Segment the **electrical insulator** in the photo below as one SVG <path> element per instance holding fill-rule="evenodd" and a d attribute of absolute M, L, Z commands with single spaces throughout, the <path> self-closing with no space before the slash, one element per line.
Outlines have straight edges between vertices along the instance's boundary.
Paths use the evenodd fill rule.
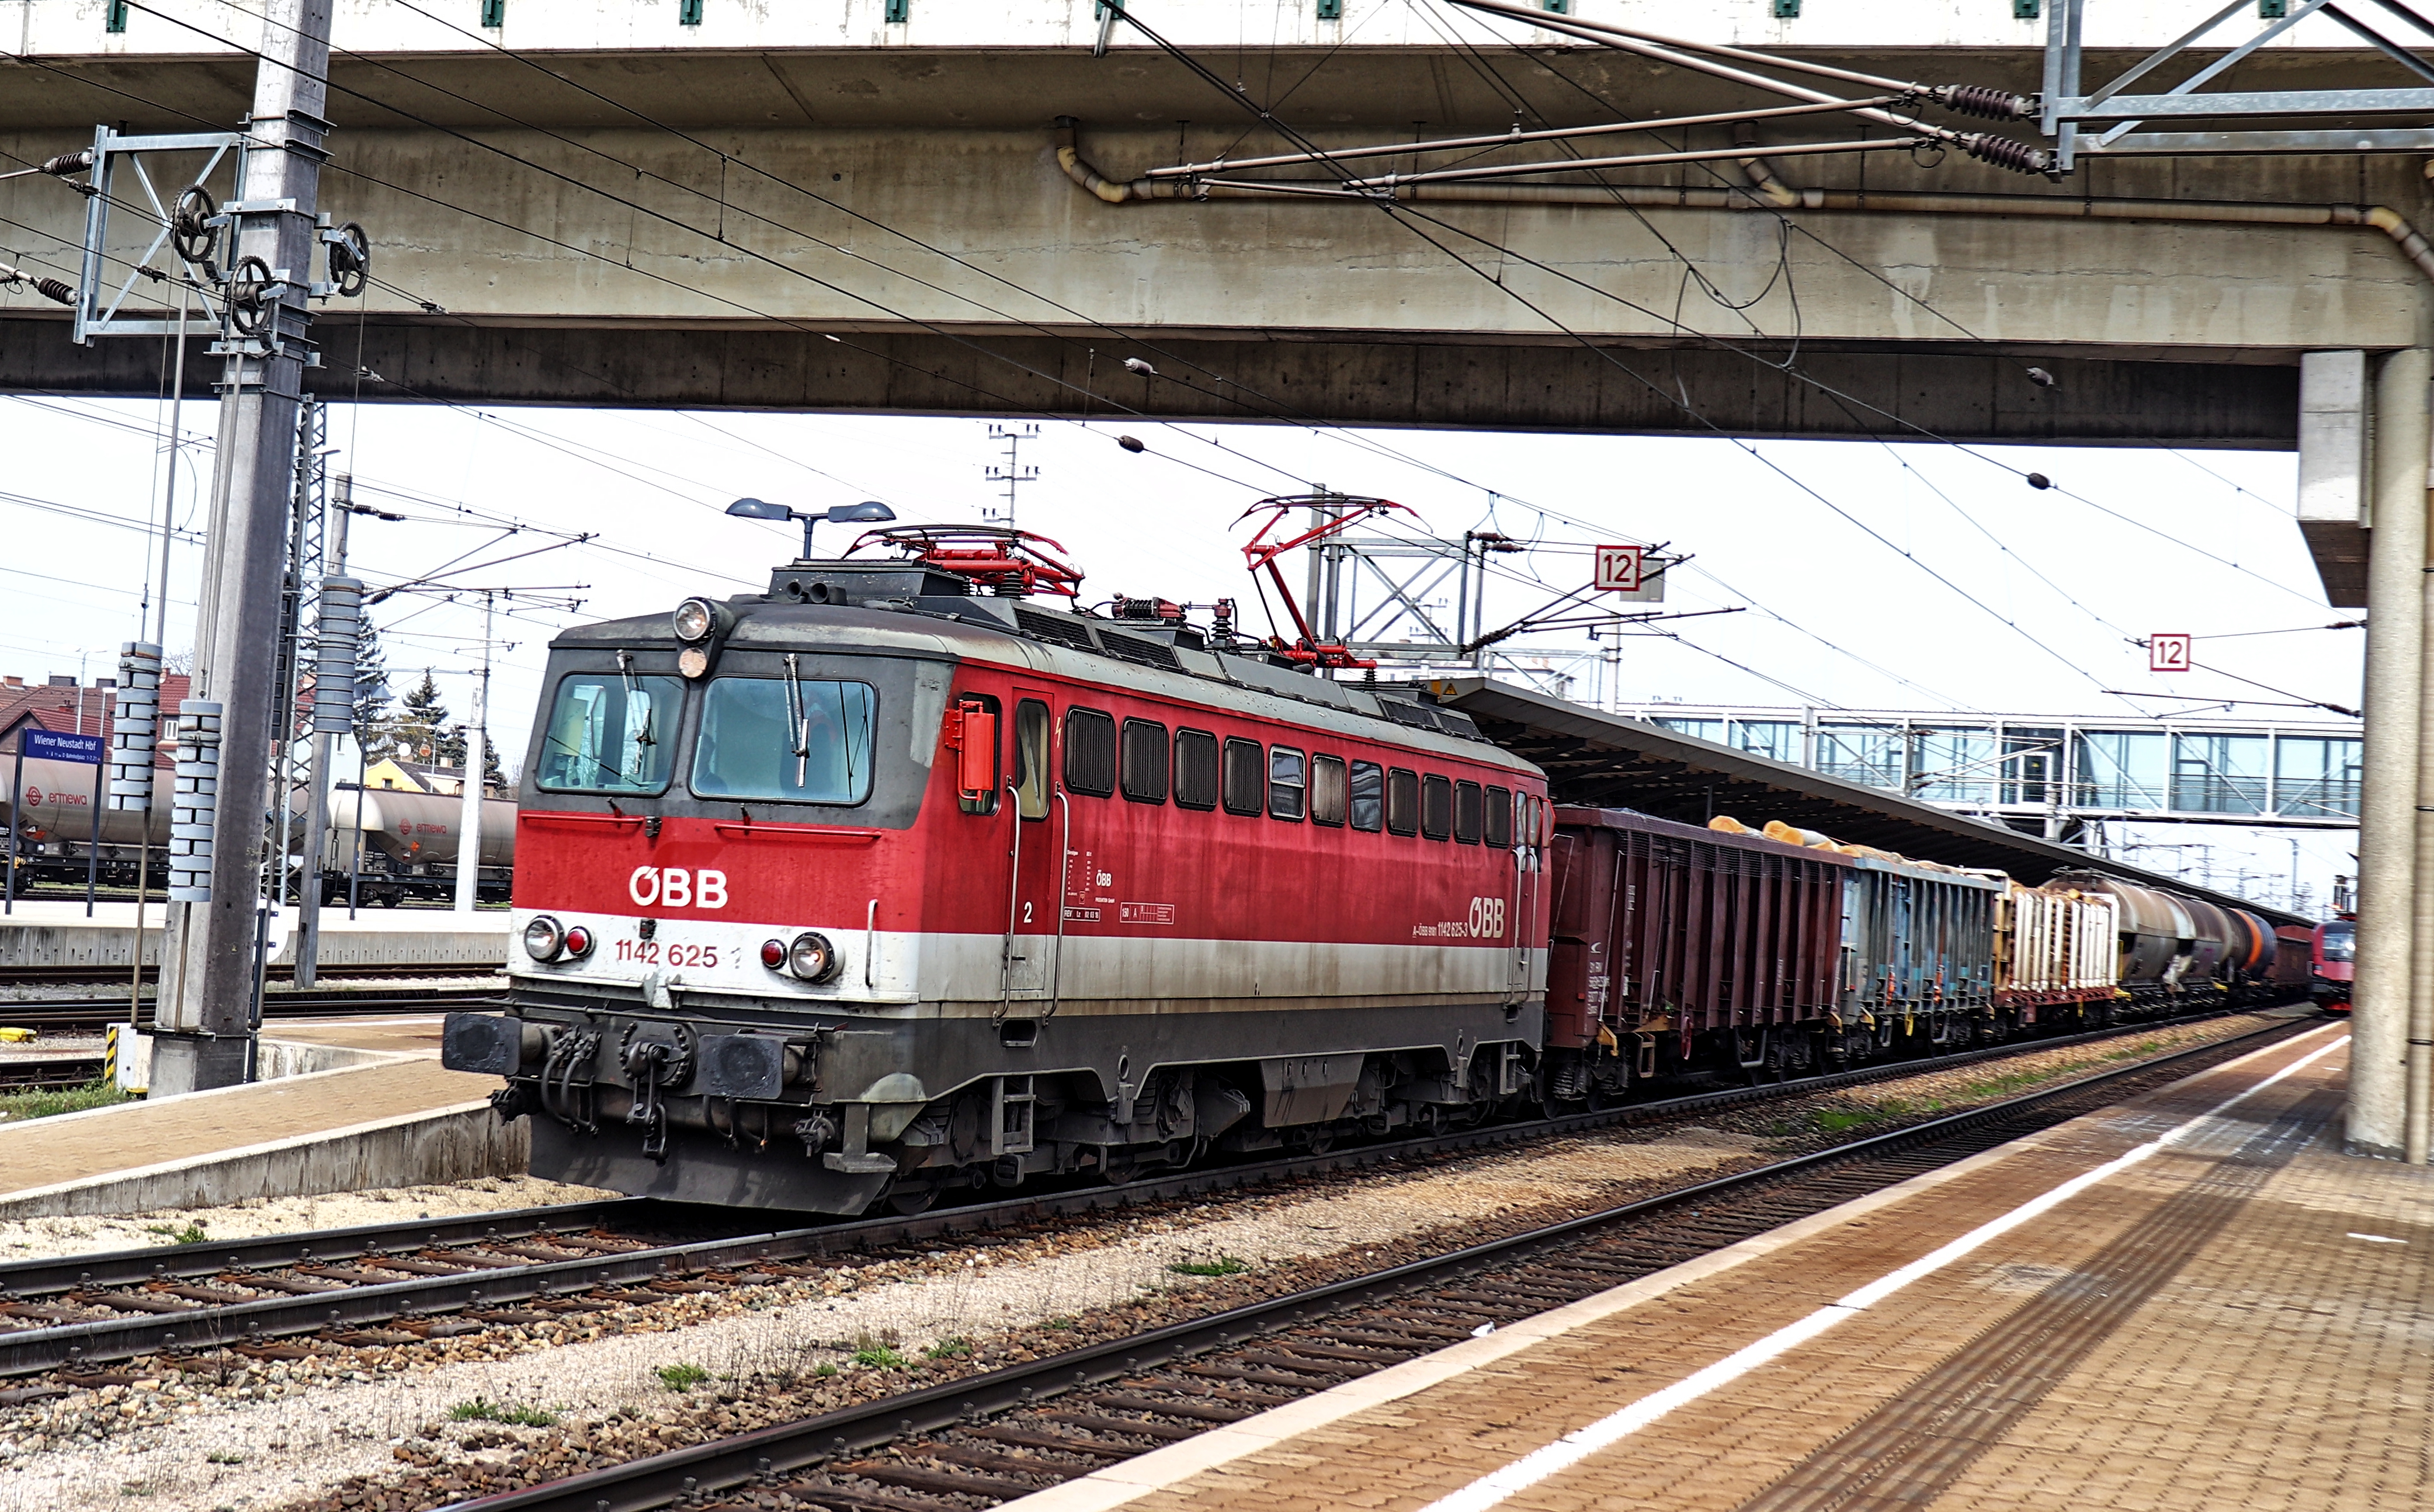
<path fill-rule="evenodd" d="M 155 789 L 155 755 L 159 731 L 159 691 L 162 669 L 162 647 L 146 643 L 123 643 L 118 670 L 118 684 L 113 710 L 108 789 L 109 808 L 123 812 L 147 812 L 152 806 Z"/>
<path fill-rule="evenodd" d="M 210 902 L 222 725 L 223 705 L 217 701 L 189 698 L 180 703 L 178 726 L 179 738 L 170 826 L 168 899 L 177 902 Z"/>
<path fill-rule="evenodd" d="M 314 734 L 344 735 L 353 729 L 356 667 L 361 630 L 361 600 L 364 585 L 355 578 L 332 576 L 323 580 L 317 622 L 317 645 L 312 723 Z"/>

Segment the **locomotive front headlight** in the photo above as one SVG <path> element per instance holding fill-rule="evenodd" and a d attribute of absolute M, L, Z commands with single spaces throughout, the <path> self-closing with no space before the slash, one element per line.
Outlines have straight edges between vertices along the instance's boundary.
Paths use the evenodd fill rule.
<path fill-rule="evenodd" d="M 673 627 L 677 640 L 690 643 L 701 641 L 710 634 L 716 622 L 714 610 L 708 601 L 700 598 L 689 598 L 681 603 L 673 615 Z"/>
<path fill-rule="evenodd" d="M 579 925 L 567 927 L 563 938 L 564 954 L 569 957 L 576 959 L 586 958 L 591 953 L 594 943 L 594 936 L 587 927 Z"/>
<path fill-rule="evenodd" d="M 566 933 L 558 921 L 550 916 L 536 916 L 525 927 L 523 936 L 523 946 L 529 956 L 540 963 L 557 959 L 566 943 Z"/>
<path fill-rule="evenodd" d="M 828 981 L 837 973 L 839 961 L 831 942 L 824 936 L 815 932 L 806 932 L 796 936 L 789 950 L 788 965 L 792 974 L 804 981 L 816 984 Z"/>

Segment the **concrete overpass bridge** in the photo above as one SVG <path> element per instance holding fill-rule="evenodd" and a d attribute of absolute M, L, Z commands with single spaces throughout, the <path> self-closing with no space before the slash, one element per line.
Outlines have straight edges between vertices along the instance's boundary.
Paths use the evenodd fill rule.
<path fill-rule="evenodd" d="M 1633 432 L 2283 447 L 2298 441 L 2300 354 L 2416 346 L 2427 317 L 2402 224 L 2428 219 L 2416 159 L 2097 160 L 2060 184 L 1949 156 L 1932 166 L 1903 151 L 1778 159 L 1770 194 L 1731 159 L 1525 183 L 1431 187 L 1395 215 L 1371 205 L 1233 198 L 1103 201 L 1060 166 L 1055 118 L 1075 117 L 1079 158 L 1117 182 L 1175 161 L 1277 149 L 1245 101 L 1331 145 L 1779 106 L 1756 91 L 1424 0 L 1156 0 L 1142 11 L 1216 81 L 1117 26 L 1103 57 L 1091 0 L 849 0 L 813 9 L 709 0 L 340 0 L 323 206 L 370 228 L 382 284 L 322 385 L 351 392 L 356 341 L 383 396 L 583 404 L 1068 415 L 1130 408 L 1159 416 Z M 0 15 L 0 149 L 34 162 L 87 142 L 96 121 L 163 130 L 226 129 L 245 111 L 262 26 L 233 0 L 13 0 Z M 1574 0 L 1576 10 L 1920 78 L 2035 90 L 2044 25 L 1999 4 L 1796 5 L 1734 0 L 1695 16 L 1638 0 Z M 26 290 L 0 294 L 0 380 L 26 387 L 154 393 L 160 352 L 142 341 L 70 349 Z M 2230 76 L 2258 88 L 2408 83 L 2406 73 L 2318 17 Z M 0 180 L 0 239 L 31 266 L 72 261 L 83 206 L 56 180 Z M 2180 0 L 2130 0 L 2090 17 L 2091 67 L 2124 61 L 2185 21 Z M 1669 139 L 1691 150 L 1732 147 L 1736 128 L 1720 122 Z M 1761 147 L 1819 134 L 1796 118 L 1757 123 Z M 1123 355 L 1149 355 L 1162 379 L 1123 371 Z"/>

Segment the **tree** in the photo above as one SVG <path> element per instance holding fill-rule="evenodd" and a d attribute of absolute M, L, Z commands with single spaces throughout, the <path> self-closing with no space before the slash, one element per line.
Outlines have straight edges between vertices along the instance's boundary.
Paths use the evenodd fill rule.
<path fill-rule="evenodd" d="M 494 730 L 485 742 L 483 780 L 486 785 L 503 787 L 506 785 L 506 779 L 502 769 L 499 758 L 499 746 Z M 460 752 L 464 742 L 464 738 L 460 733 L 459 740 Z"/>
<path fill-rule="evenodd" d="M 385 652 L 368 611 L 364 613 L 356 663 L 353 723 L 355 738 L 369 760 L 390 755 L 396 743 Z"/>
<path fill-rule="evenodd" d="M 450 724 L 449 714 L 431 671 L 427 668 L 419 685 L 406 695 L 392 727 L 388 752 L 409 763 L 443 766 L 462 764 L 464 744 L 462 732 Z"/>

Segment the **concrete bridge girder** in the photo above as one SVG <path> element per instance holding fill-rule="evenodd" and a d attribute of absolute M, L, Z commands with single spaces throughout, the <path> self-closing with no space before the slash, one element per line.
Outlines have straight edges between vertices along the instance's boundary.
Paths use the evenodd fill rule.
<path fill-rule="evenodd" d="M 583 131 L 584 150 L 534 132 L 481 132 L 517 161 L 435 130 L 346 132 L 331 198 L 373 230 L 380 276 L 448 312 L 429 316 L 374 295 L 365 365 L 417 393 L 532 402 L 1062 414 L 1106 407 L 1084 388 L 1156 414 L 1211 417 L 1277 411 L 1373 423 L 1704 432 L 1679 400 L 1728 431 L 1866 436 L 1904 428 L 1967 438 L 2287 447 L 2296 439 L 2294 364 L 2307 349 L 2391 349 L 2418 339 L 2422 277 L 2389 238 L 2365 228 L 2023 216 L 2082 197 L 1964 164 L 1933 171 L 1901 161 L 1816 167 L 1815 193 L 1927 209 L 1793 210 L 1798 232 L 1750 208 L 1422 202 L 1423 228 L 1496 276 L 1483 279 L 1371 206 L 1229 201 L 1104 204 L 1064 177 L 1045 130 L 797 129 L 722 133 L 718 145 L 768 178 L 651 131 Z M 69 351 L 17 323 L 34 301 L 22 293 L 0 304 L 1 378 L 26 387 L 153 392 L 156 375 L 117 374 L 137 354 Z M 1095 370 L 1123 341 L 1090 318 L 1193 357 L 1272 404 Z M 0 180 L 0 215 L 47 231 L 55 262 L 78 234 L 80 202 L 46 180 Z M 1135 130 L 1088 134 L 1088 150 L 1114 176 L 1173 157 L 1171 134 Z M 1796 333 L 1806 370 L 1862 402 L 1855 406 L 1699 337 L 1741 342 L 1774 361 Z M 1977 210 L 1914 197 L 1958 187 L 2005 192 L 2020 205 Z M 1635 197 L 1728 198 L 1706 175 L 1696 182 L 1639 182 Z M 2169 164 L 2151 164 L 2143 180 L 2103 164 L 2123 187 L 2190 188 Z M 1650 381 L 1645 384 L 1519 303 L 1517 292 Z M 1739 316 L 1704 298 L 1671 248 L 1696 263 Z M 21 133 L 4 145 L 22 157 L 55 150 L 59 136 Z M 2041 391 L 2020 376 L 2030 360 L 2070 380 Z M 886 226 L 967 260 L 964 268 L 881 228 Z M 857 333 L 858 352 L 816 340 L 819 332 Z"/>

